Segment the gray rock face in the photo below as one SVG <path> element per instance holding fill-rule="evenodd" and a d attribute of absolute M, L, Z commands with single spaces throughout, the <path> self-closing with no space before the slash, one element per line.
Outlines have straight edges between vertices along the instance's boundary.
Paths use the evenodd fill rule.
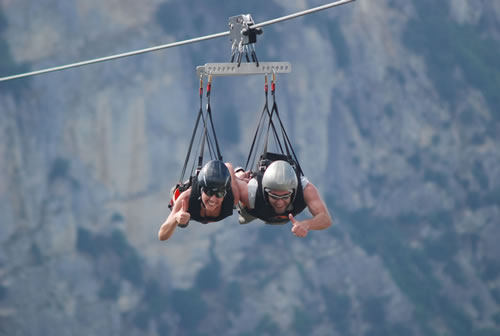
<path fill-rule="evenodd" d="M 199 106 L 197 65 L 230 59 L 229 40 L 221 39 L 0 84 L 0 335 L 491 335 L 500 334 L 500 248 L 496 241 L 500 233 L 500 5 L 498 1 L 360 1 L 265 28 L 256 46 L 260 61 L 290 61 L 293 73 L 278 76 L 276 96 L 282 118 L 306 176 L 319 188 L 334 220 L 333 227 L 299 240 L 290 233 L 290 225 L 270 227 L 258 222 L 239 226 L 236 216 L 206 226 L 193 222 L 187 229 L 178 229 L 168 242 L 157 241 L 157 230 L 168 214 L 169 189 L 178 181 Z M 259 22 L 323 4 L 317 1 L 226 3 L 210 4 L 191 1 L 62 1 L 4 0 L 0 2 L 0 76 L 40 69 L 226 31 L 228 17 L 248 12 Z M 244 164 L 264 101 L 262 77 L 215 78 L 211 100 L 217 134 L 225 160 L 237 166 Z M 306 210 L 298 219 L 311 216 Z"/>

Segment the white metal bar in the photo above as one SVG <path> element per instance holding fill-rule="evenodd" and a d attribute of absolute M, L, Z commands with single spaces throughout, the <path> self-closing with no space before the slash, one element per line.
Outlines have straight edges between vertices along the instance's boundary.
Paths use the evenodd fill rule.
<path fill-rule="evenodd" d="M 196 68 L 198 77 L 202 75 L 223 76 L 253 75 L 278 73 L 290 73 L 292 68 L 291 64 L 288 62 L 260 62 L 258 68 L 256 63 L 241 63 L 239 67 L 237 63 L 208 63 L 203 66 L 199 66 Z"/>

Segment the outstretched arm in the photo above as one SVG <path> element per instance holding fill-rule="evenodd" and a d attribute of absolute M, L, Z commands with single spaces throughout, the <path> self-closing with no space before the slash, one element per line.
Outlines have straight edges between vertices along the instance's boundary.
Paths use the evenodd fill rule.
<path fill-rule="evenodd" d="M 191 189 L 188 189 L 179 196 L 174 205 L 172 211 L 160 228 L 158 235 L 159 240 L 163 241 L 169 239 L 173 234 L 178 224 L 185 224 L 189 222 L 190 218 L 190 213 L 188 212 L 189 204 L 189 200 Z"/>
<path fill-rule="evenodd" d="M 299 237 L 305 237 L 309 230 L 322 230 L 331 226 L 332 220 L 325 204 L 321 198 L 317 189 L 312 183 L 308 183 L 304 190 L 304 198 L 309 210 L 313 216 L 312 218 L 301 221 L 297 221 L 290 213 L 289 218 L 293 225 L 292 232 Z"/>
<path fill-rule="evenodd" d="M 234 204 L 232 205 L 237 205 L 240 199 L 240 188 L 238 184 L 238 180 L 234 172 L 234 169 L 231 163 L 227 162 L 225 164 L 227 167 L 230 173 L 231 179 L 231 185 L 232 191 L 234 198 Z"/>
<path fill-rule="evenodd" d="M 248 183 L 252 177 L 252 175 L 251 171 L 244 171 L 243 168 L 238 168 L 241 170 L 238 170 L 235 174 L 237 178 L 245 182 L 246 183 Z"/>

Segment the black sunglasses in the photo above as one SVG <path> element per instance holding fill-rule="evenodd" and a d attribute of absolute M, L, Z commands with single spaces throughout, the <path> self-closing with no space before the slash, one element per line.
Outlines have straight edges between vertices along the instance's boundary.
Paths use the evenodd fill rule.
<path fill-rule="evenodd" d="M 203 192 L 208 196 L 210 197 L 214 195 L 218 198 L 224 198 L 227 193 L 227 191 L 225 190 L 213 189 L 209 189 L 204 187 L 203 189 L 202 187 L 202 192 Z"/>

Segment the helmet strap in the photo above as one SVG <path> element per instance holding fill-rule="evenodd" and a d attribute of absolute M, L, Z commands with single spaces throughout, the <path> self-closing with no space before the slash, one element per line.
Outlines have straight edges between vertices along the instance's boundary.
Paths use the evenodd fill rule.
<path fill-rule="evenodd" d="M 202 199 L 201 193 L 199 197 L 200 198 L 198 198 L 201 204 L 202 208 L 206 209 L 206 207 Z"/>

